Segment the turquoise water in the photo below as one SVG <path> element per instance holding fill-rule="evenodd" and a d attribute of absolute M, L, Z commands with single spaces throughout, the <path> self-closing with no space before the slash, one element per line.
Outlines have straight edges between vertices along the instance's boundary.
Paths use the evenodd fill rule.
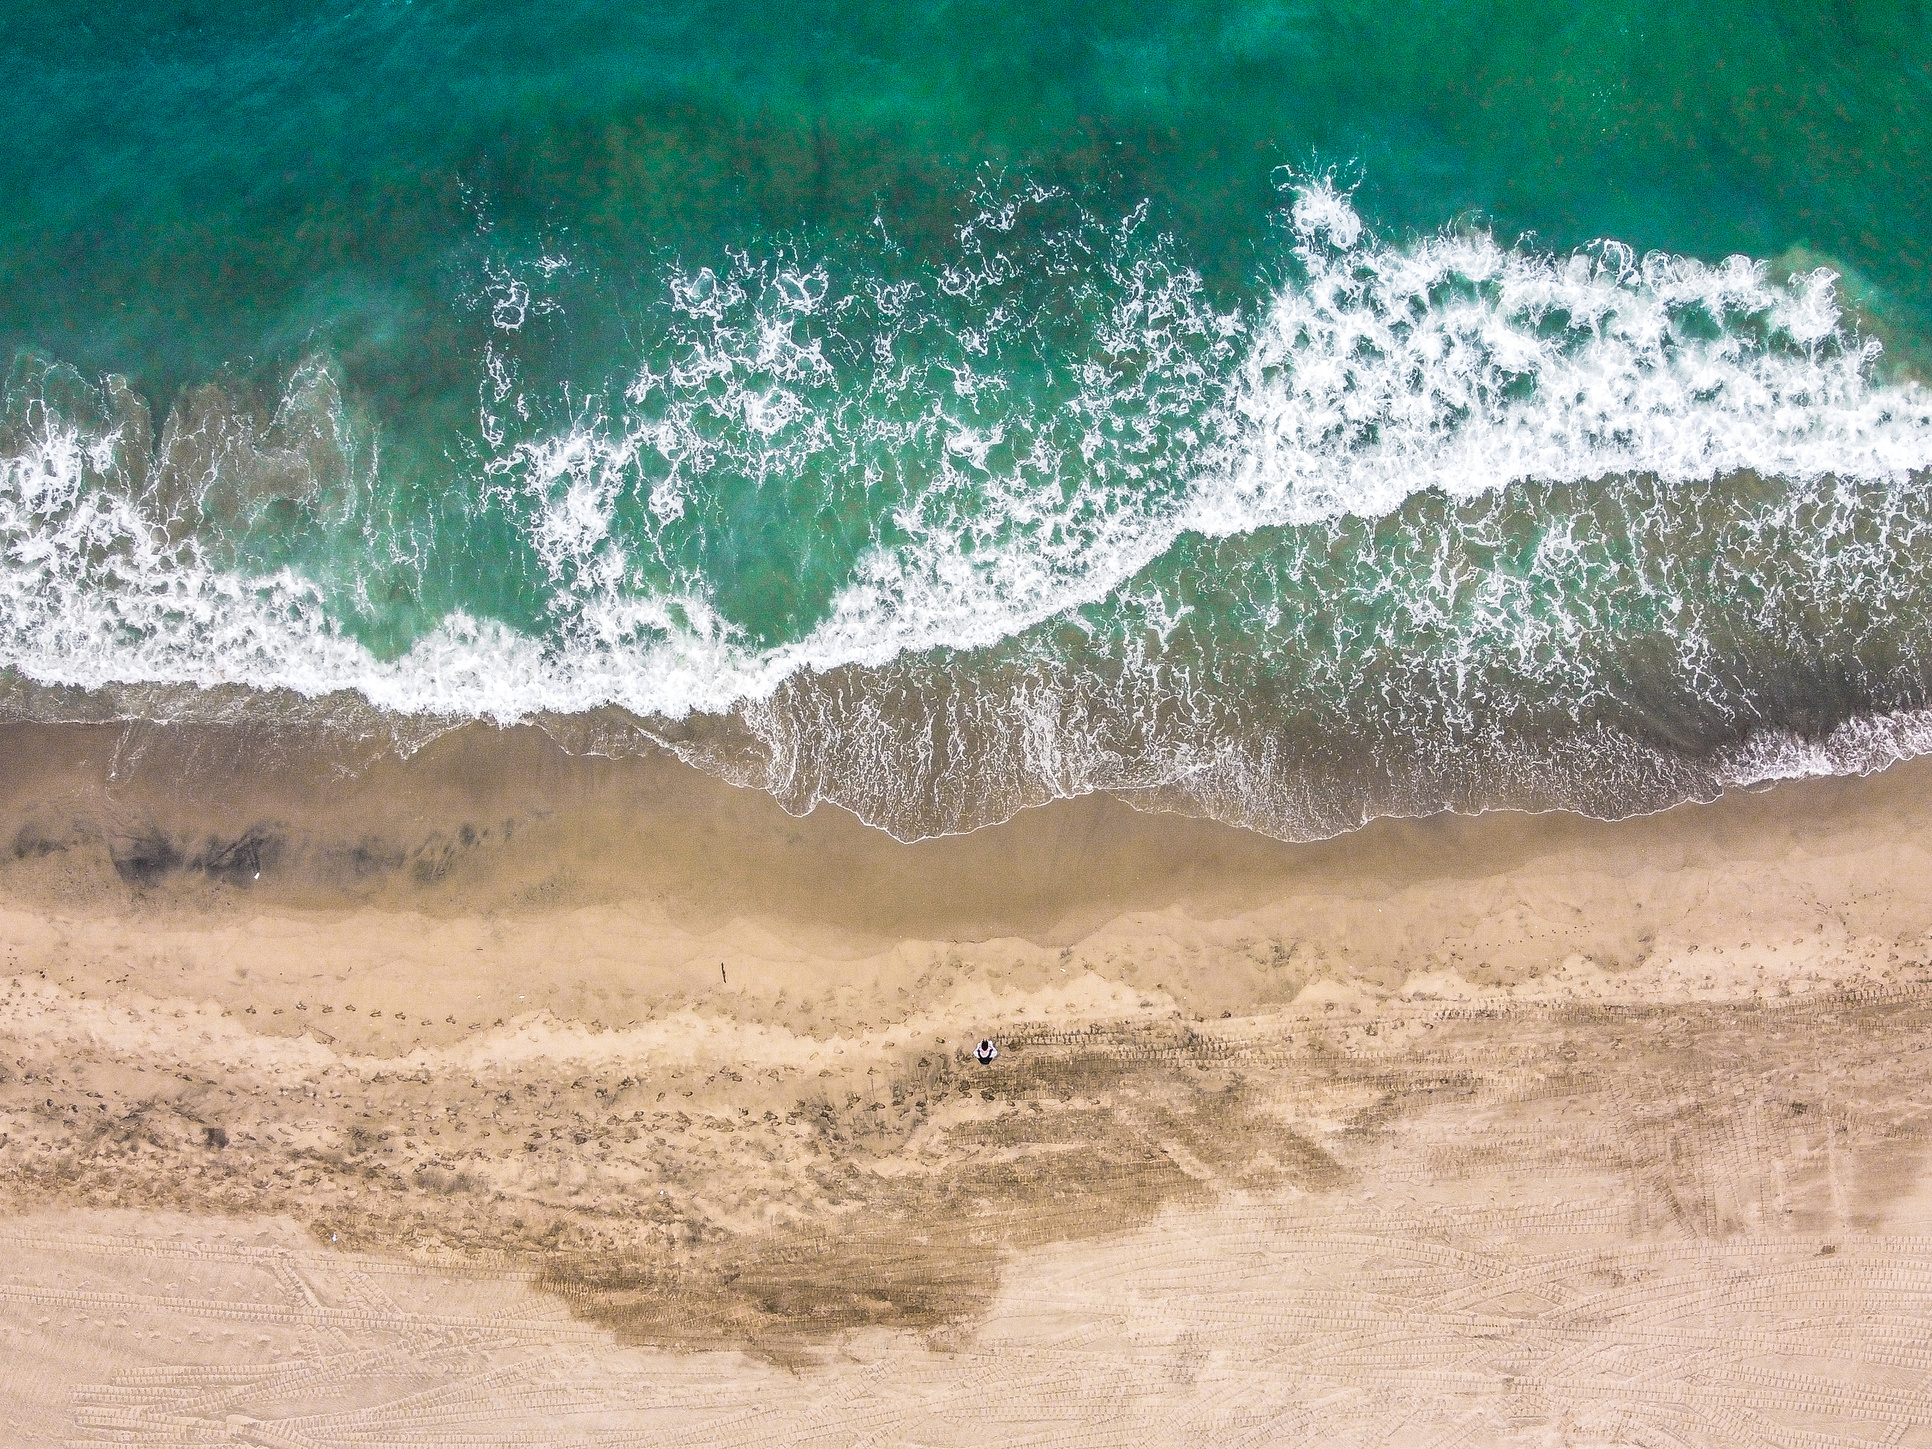
<path fill-rule="evenodd" d="M 1107 789 L 1301 838 L 1384 814 L 1514 804 L 1620 814 L 1779 775 L 1874 768 L 1929 741 L 1932 401 L 1919 385 L 1932 318 L 1926 158 L 1932 32 L 1916 2 L 1817 7 L 1214 5 L 523 5 L 417 1 L 340 9 L 137 4 L 104 16 L 7 5 L 0 62 L 0 342 L 11 359 L 0 431 L 0 658 L 21 700 L 190 717 L 252 689 L 261 712 L 339 718 L 345 699 L 394 719 L 535 719 L 583 749 L 657 740 L 801 809 L 830 798 L 904 837 L 973 827 L 1053 796 Z"/>

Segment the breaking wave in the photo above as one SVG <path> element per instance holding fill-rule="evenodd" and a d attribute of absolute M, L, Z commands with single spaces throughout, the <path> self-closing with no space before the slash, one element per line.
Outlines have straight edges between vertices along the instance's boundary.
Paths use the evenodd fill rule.
<path fill-rule="evenodd" d="M 1102 222 L 1047 187 L 983 199 L 947 265 L 921 268 L 882 245 L 834 263 L 787 245 L 671 272 L 642 321 L 635 369 L 587 391 L 535 376 L 533 334 L 562 320 L 544 290 L 567 257 L 493 265 L 476 293 L 484 328 L 474 434 L 444 454 L 435 516 L 419 508 L 326 357 L 306 361 L 267 408 L 211 384 L 180 400 L 160 430 L 128 386 L 27 357 L 15 365 L 0 419 L 0 665 L 45 685 L 352 693 L 391 715 L 543 721 L 587 749 L 652 738 L 802 809 L 829 798 L 904 837 L 971 828 L 1048 798 L 1106 789 L 1296 837 L 1333 833 L 1379 814 L 1506 805 L 1624 814 L 1783 774 L 1869 768 L 1922 748 L 1930 656 L 1932 402 L 1916 384 L 1879 381 L 1879 349 L 1845 321 L 1829 270 L 1776 278 L 1764 262 L 1638 255 L 1618 243 L 1552 256 L 1462 230 L 1395 245 L 1369 233 L 1343 193 L 1315 178 L 1283 213 L 1277 278 L 1251 305 L 1220 303 L 1142 215 Z"/>

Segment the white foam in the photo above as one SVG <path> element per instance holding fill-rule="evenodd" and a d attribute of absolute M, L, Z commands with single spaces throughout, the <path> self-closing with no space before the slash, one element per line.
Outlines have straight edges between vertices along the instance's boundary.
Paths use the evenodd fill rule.
<path fill-rule="evenodd" d="M 1920 390 L 1870 380 L 1871 347 L 1843 330 L 1826 273 L 1774 285 L 1761 264 L 1735 258 L 1716 267 L 1609 246 L 1567 257 L 1508 250 L 1484 235 L 1443 235 L 1400 249 L 1373 240 L 1343 195 L 1317 181 L 1302 188 L 1290 212 L 1298 274 L 1254 320 L 1218 313 L 1184 268 L 1139 262 L 1128 244 L 1094 258 L 1083 296 L 1104 297 L 1072 397 L 1032 409 L 999 360 L 1032 323 L 1013 312 L 1014 260 L 995 246 L 1013 215 L 982 216 L 965 257 L 930 283 L 842 287 L 827 268 L 748 260 L 729 277 L 703 270 L 676 280 L 674 347 L 650 358 L 612 413 L 580 408 L 548 434 L 525 427 L 528 393 L 493 351 L 482 391 L 491 485 L 527 510 L 530 542 L 555 584 L 552 629 L 541 639 L 456 613 L 396 660 L 382 660 L 340 630 L 316 585 L 288 572 L 248 577 L 224 569 L 200 542 L 169 537 L 112 468 L 116 436 L 48 413 L 0 467 L 0 662 L 41 681 L 95 688 L 108 683 L 242 684 L 318 695 L 352 689 L 388 711 L 510 720 L 614 706 L 675 718 L 762 700 L 800 671 L 879 665 L 935 647 L 979 649 L 1117 592 L 1188 530 L 1219 536 L 1393 509 L 1421 489 L 1462 498 L 1528 478 L 1561 481 L 1643 472 L 1682 485 L 1745 469 L 1798 482 L 1828 475 L 1895 486 L 1932 462 L 1932 405 Z M 801 640 L 762 648 L 723 618 L 701 574 L 648 582 L 645 567 L 721 468 L 769 484 L 843 463 L 860 475 L 916 453 L 933 475 L 891 517 L 899 537 L 864 554 L 822 620 Z M 913 335 L 937 341 L 951 384 L 933 391 L 894 349 Z M 841 327 L 868 337 L 875 368 L 856 382 L 827 358 Z M 646 495 L 651 522 L 643 536 L 619 536 L 615 513 L 631 490 Z M 491 302 L 520 316 L 537 304 L 493 277 Z M 981 310 L 936 311 L 942 296 Z"/>
<path fill-rule="evenodd" d="M 1909 759 L 1932 754 L 1932 709 L 1887 711 L 1874 717 L 1849 719 L 1820 738 L 1807 738 L 1784 730 L 1759 730 L 1721 762 L 1718 779 L 1726 786 L 1751 786 L 1796 779 L 1873 774 Z"/>
<path fill-rule="evenodd" d="M 1932 461 L 1932 401 L 1915 388 L 1879 388 L 1867 379 L 1878 346 L 1843 333 L 1828 271 L 1772 285 L 1762 264 L 1736 256 L 1716 267 L 1672 256 L 1637 259 L 1621 246 L 1561 258 L 1503 249 L 1487 236 L 1438 236 L 1405 251 L 1358 244 L 1352 214 L 1332 191 L 1315 184 L 1293 212 L 1306 282 L 1279 292 L 1244 362 L 1220 474 L 1205 478 L 1187 515 L 1189 526 L 1220 535 L 1347 514 L 1384 514 L 1424 487 L 1462 498 L 1530 478 L 1560 483 L 1639 473 L 1682 484 L 1747 470 L 1797 483 L 1836 476 L 1897 483 Z"/>

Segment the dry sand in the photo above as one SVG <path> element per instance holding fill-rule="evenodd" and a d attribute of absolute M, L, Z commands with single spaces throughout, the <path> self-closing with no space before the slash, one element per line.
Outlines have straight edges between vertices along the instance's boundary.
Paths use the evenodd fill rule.
<path fill-rule="evenodd" d="M 534 731 L 457 730 L 412 757 L 339 771 L 312 749 L 247 733 L 0 728 L 0 1194 L 0 1442 L 282 1445 L 1932 1445 L 1932 764 L 1862 780 L 1802 782 L 1614 826 L 1557 816 L 1381 822 L 1339 841 L 1296 848 L 1099 799 L 1049 807 L 974 836 L 903 846 L 829 810 L 801 820 L 665 759 L 571 759 Z M 1003 1048 L 991 1069 L 969 1055 L 983 1035 Z"/>

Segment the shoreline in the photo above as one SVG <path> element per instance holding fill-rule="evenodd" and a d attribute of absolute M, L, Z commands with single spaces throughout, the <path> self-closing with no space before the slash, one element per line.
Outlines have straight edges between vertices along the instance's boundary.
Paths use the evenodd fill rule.
<path fill-rule="evenodd" d="M 185 758 L 178 732 L 128 758 L 126 731 L 104 726 L 12 726 L 2 730 L 0 916 L 9 922 L 17 965 L 85 989 L 201 993 L 226 1005 L 288 1011 L 317 974 L 276 959 L 293 945 L 329 956 L 340 986 L 381 975 L 395 1011 L 418 992 L 426 1044 L 438 1042 L 457 993 L 434 985 L 453 963 L 499 1017 L 538 995 L 572 1018 L 625 1021 L 687 1007 L 761 1013 L 803 1032 L 843 1029 L 859 1018 L 842 1006 L 821 1020 L 796 1005 L 808 983 L 835 983 L 863 962 L 888 994 L 917 984 L 912 963 L 952 952 L 988 964 L 1011 989 L 1035 989 L 1073 965 L 1138 989 L 1159 987 L 1190 1017 L 1276 1009 L 1324 979 L 1384 997 L 1410 979 L 1452 974 L 1477 991 L 1519 990 L 1552 973 L 1676 972 L 1698 951 L 1726 950 L 1772 981 L 1802 972 L 1801 958 L 1882 953 L 1932 933 L 1932 761 L 1907 762 L 1879 775 L 1794 781 L 1618 822 L 1507 813 L 1376 821 L 1345 837 L 1293 846 L 1209 821 L 1145 812 L 1104 796 L 1051 804 L 975 833 L 904 845 L 830 806 L 796 819 L 764 795 L 715 780 L 665 755 L 621 760 L 567 755 L 538 730 L 471 727 L 347 777 L 322 767 L 211 771 Z M 212 754 L 249 761 L 247 742 L 229 739 Z"/>
<path fill-rule="evenodd" d="M 672 761 L 572 759 L 536 732 L 461 732 L 353 777 L 267 768 L 225 776 L 110 730 L 1 731 L 0 889 L 0 1235 L 29 1247 L 0 1273 L 0 1408 L 23 1444 L 72 1440 L 67 1407 L 136 1430 L 135 1400 L 189 1423 L 304 1425 L 280 1383 L 376 1437 L 466 1432 L 383 1386 L 396 1374 L 442 1400 L 498 1406 L 506 1445 L 554 1439 L 494 1377 L 568 1345 L 595 1432 L 650 1432 L 691 1374 L 761 1397 L 746 1443 L 784 1442 L 854 1395 L 906 1442 L 934 1442 L 924 1386 L 970 1373 L 1020 1429 L 1082 1398 L 1092 1363 L 1137 1364 L 1126 1443 L 1238 1400 L 1379 1434 L 1392 1414 L 1489 1415 L 1467 1443 L 1610 1442 L 1631 1414 L 1681 1438 L 1729 1411 L 1695 1370 L 1713 1310 L 1760 1367 L 1751 1408 L 1778 1423 L 1932 1424 L 1884 1375 L 1932 1291 L 1932 1139 L 1917 1104 L 1932 1099 L 1932 760 L 1864 778 L 1803 781 L 1612 825 L 1559 816 L 1436 817 L 1299 847 L 1099 798 L 1045 807 L 974 835 L 904 846 L 834 810 L 801 819 Z M 1401 1355 L 1401 1403 L 1391 1402 L 1365 1333 Z M 1823 1333 L 1815 1304 L 1851 1295 L 1864 1311 Z M 1633 1382 L 1622 1353 L 1659 1365 Z"/>

